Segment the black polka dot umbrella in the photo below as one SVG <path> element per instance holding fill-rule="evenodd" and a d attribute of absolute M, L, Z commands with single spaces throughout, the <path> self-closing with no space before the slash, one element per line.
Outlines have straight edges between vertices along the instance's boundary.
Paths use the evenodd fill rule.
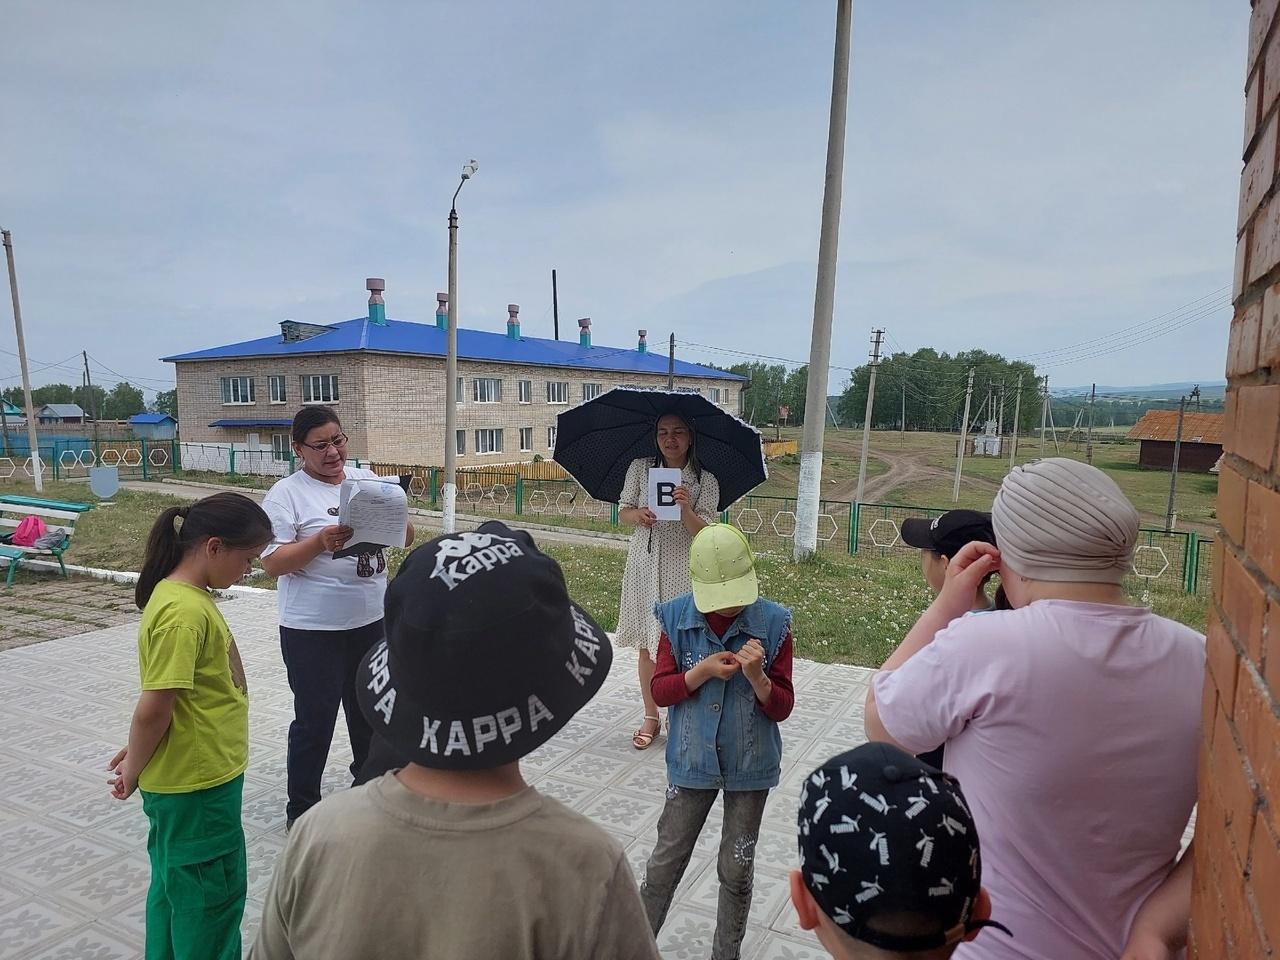
<path fill-rule="evenodd" d="M 611 503 L 619 500 L 628 468 L 633 460 L 656 454 L 655 434 L 657 419 L 668 414 L 680 414 L 692 427 L 695 434 L 695 449 L 700 465 L 717 477 L 720 493 L 719 510 L 724 510 L 768 478 L 761 436 L 756 429 L 714 405 L 701 394 L 625 388 L 616 388 L 557 416 L 557 432 L 553 459 L 574 477 L 592 498 Z"/>

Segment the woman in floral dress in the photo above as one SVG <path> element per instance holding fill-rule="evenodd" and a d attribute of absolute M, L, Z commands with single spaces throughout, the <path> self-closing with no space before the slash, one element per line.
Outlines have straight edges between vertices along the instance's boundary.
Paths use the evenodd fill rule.
<path fill-rule="evenodd" d="M 636 528 L 630 542 L 623 585 L 615 646 L 638 649 L 640 689 L 644 705 L 643 721 L 633 735 L 633 744 L 638 751 L 648 748 L 660 732 L 661 720 L 650 690 L 660 632 L 654 612 L 655 603 L 667 601 L 690 591 L 689 553 L 693 536 L 705 526 L 718 520 L 719 485 L 716 477 L 697 463 L 695 430 L 682 417 L 672 414 L 659 418 L 655 427 L 656 455 L 634 460 L 629 467 L 620 502 L 619 520 Z M 683 479 L 674 496 L 681 509 L 681 521 L 659 522 L 648 504 L 647 477 L 651 467 L 680 468 Z"/>

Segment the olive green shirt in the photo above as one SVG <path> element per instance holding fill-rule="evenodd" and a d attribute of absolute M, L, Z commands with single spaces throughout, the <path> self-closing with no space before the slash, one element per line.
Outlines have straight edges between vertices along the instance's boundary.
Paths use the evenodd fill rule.
<path fill-rule="evenodd" d="M 531 787 L 500 801 L 480 805 L 432 801 L 409 790 L 391 772 L 367 784 L 328 797 L 295 823 L 268 890 L 259 933 L 249 960 L 415 958 L 450 960 L 657 960 L 658 954 L 631 869 L 618 842 L 589 820 Z"/>

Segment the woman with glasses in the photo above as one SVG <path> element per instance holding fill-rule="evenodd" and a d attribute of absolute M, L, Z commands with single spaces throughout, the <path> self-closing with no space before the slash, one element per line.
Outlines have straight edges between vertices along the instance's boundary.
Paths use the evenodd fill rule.
<path fill-rule="evenodd" d="M 328 758 L 338 707 L 342 705 L 354 755 L 353 777 L 367 758 L 371 733 L 355 698 L 355 671 L 365 652 L 383 636 L 383 601 L 387 584 L 384 552 L 335 559 L 353 532 L 338 524 L 341 484 L 346 479 L 378 479 L 372 471 L 346 465 L 347 438 L 336 413 L 326 406 L 305 407 L 293 420 L 291 440 L 302 468 L 274 485 L 262 504 L 272 522 L 275 540 L 262 554 L 261 564 L 269 575 L 277 577 L 281 647 L 296 716 L 289 729 L 287 763 L 287 827 L 320 800 L 321 781 Z M 414 528 L 408 524 L 405 544 L 413 542 Z"/>

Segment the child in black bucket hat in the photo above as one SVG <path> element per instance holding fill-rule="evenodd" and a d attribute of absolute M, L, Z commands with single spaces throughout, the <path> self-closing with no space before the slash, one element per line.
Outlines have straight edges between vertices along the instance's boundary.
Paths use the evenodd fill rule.
<path fill-rule="evenodd" d="M 804 780 L 796 823 L 801 867 L 791 874 L 791 898 L 803 929 L 814 930 L 823 947 L 838 960 L 888 960 L 892 958 L 942 960 L 989 926 L 1009 935 L 1008 929 L 990 919 L 991 901 L 981 885 L 982 863 L 978 834 L 960 785 L 954 778 L 889 744 L 868 743 L 824 762 Z"/>
<path fill-rule="evenodd" d="M 524 783 L 518 761 L 548 740 L 596 694 L 609 671 L 613 654 L 607 634 L 568 595 L 559 565 L 539 551 L 530 535 L 491 521 L 476 530 L 436 538 L 410 554 L 386 593 L 386 638 L 368 653 L 356 676 L 360 704 L 375 731 L 407 764 L 352 790 L 329 797 L 296 822 L 267 893 L 262 926 L 250 957 L 266 959 L 325 956 L 355 960 L 378 957 L 519 958 L 654 958 L 658 956 L 633 876 L 620 845 L 595 824 Z"/>

